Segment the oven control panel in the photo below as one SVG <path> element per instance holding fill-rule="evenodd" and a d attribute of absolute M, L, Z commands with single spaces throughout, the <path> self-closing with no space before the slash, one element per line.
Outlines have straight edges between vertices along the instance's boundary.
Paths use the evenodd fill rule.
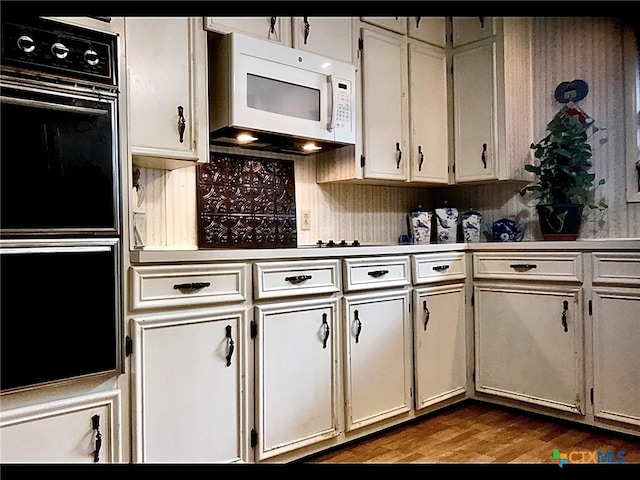
<path fill-rule="evenodd" d="M 21 74 L 56 76 L 62 79 L 93 82 L 112 86 L 116 86 L 116 39 L 114 35 L 39 18 L 17 21 L 3 18 L 1 34 L 2 38 L 1 64 Z"/>

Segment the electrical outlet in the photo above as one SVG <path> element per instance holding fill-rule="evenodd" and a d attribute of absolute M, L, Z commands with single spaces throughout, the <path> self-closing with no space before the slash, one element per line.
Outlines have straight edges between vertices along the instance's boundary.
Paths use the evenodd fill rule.
<path fill-rule="evenodd" d="M 305 210 L 301 212 L 301 230 L 310 230 L 310 212 L 309 210 Z"/>

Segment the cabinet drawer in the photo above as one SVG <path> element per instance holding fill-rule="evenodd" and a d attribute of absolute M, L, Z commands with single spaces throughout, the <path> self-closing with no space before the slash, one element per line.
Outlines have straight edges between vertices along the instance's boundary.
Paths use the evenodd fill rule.
<path fill-rule="evenodd" d="M 216 265 L 145 266 L 132 267 L 130 271 L 132 288 L 131 295 L 131 306 L 132 310 L 166 308 L 186 306 L 198 306 L 234 302 L 244 302 L 247 298 L 248 290 L 248 282 L 250 281 L 249 268 L 247 264 L 220 264 Z"/>
<path fill-rule="evenodd" d="M 593 283 L 604 284 L 640 285 L 640 253 L 622 252 L 597 252 L 593 254 Z"/>
<path fill-rule="evenodd" d="M 334 293 L 339 292 L 341 287 L 340 278 L 339 260 L 326 260 L 297 261 L 289 262 L 260 262 L 254 264 L 254 273 L 255 277 L 254 288 L 254 298 L 259 299 Z"/>
<path fill-rule="evenodd" d="M 480 279 L 485 278 L 498 278 L 511 280 L 515 279 L 520 280 L 524 279 L 554 281 L 563 281 L 582 282 L 583 278 L 581 252 L 570 252 L 554 253 L 550 252 L 538 253 L 520 253 L 486 252 L 486 253 L 473 253 L 473 260 L 474 278 Z"/>
<path fill-rule="evenodd" d="M 345 288 L 346 291 L 355 291 L 369 289 L 396 287 L 402 287 L 410 284 L 410 266 L 409 257 L 405 256 L 401 257 L 381 257 L 359 258 L 348 258 L 344 260 Z"/>
<path fill-rule="evenodd" d="M 466 274 L 465 257 L 464 253 L 437 253 L 433 254 L 415 255 L 412 258 L 413 284 L 421 284 L 460 279 L 464 279 Z"/>

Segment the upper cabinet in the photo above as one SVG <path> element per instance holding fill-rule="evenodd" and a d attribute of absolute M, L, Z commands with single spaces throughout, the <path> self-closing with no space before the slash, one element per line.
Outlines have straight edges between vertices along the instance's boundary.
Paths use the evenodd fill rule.
<path fill-rule="evenodd" d="M 438 47 L 445 48 L 446 44 L 446 21 L 445 17 L 409 17 L 407 23 L 408 33 L 409 37 L 438 46 Z"/>
<path fill-rule="evenodd" d="M 206 30 L 224 34 L 234 32 L 238 32 L 250 35 L 279 44 L 286 46 L 291 46 L 291 18 L 274 16 L 270 17 L 250 17 L 205 17 L 204 24 Z"/>
<path fill-rule="evenodd" d="M 352 17 L 308 17 L 205 17 L 204 24 L 206 30 L 223 34 L 237 32 L 249 35 L 265 40 L 317 54 L 329 56 L 335 59 L 353 63 Z"/>
<path fill-rule="evenodd" d="M 452 44 L 453 48 L 490 37 L 496 34 L 495 28 L 494 17 L 454 17 L 451 19 L 452 25 Z"/>
<path fill-rule="evenodd" d="M 292 17 L 292 47 L 317 54 L 328 56 L 332 58 L 354 64 L 354 51 L 352 30 L 352 17 Z"/>
<path fill-rule="evenodd" d="M 361 21 L 370 24 L 378 26 L 397 33 L 403 34 L 407 33 L 407 17 L 361 17 Z"/>
<path fill-rule="evenodd" d="M 125 34 L 130 140 L 133 163 L 148 168 L 168 169 L 191 165 L 195 162 L 206 162 L 208 157 L 208 98 L 206 78 L 206 35 L 201 19 L 186 17 L 126 17 L 125 22 Z"/>
<path fill-rule="evenodd" d="M 531 28 L 529 18 L 495 18 L 473 17 L 468 19 L 452 19 L 451 25 L 454 44 L 452 51 L 453 126 L 454 142 L 455 183 L 501 180 L 527 180 L 524 165 L 530 162 L 531 124 L 532 107 L 531 92 Z"/>

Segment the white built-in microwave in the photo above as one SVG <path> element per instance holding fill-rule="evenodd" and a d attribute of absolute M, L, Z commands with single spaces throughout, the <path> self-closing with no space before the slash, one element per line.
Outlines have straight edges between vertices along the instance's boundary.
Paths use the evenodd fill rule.
<path fill-rule="evenodd" d="M 210 125 L 212 143 L 242 145 L 244 141 L 236 137 L 241 134 L 255 139 L 243 144 L 255 149 L 288 151 L 292 153 L 312 153 L 341 146 L 355 144 L 356 135 L 355 122 L 355 65 L 237 33 L 211 38 L 208 45 L 209 65 Z M 306 151 L 300 150 L 309 143 L 316 146 Z"/>

